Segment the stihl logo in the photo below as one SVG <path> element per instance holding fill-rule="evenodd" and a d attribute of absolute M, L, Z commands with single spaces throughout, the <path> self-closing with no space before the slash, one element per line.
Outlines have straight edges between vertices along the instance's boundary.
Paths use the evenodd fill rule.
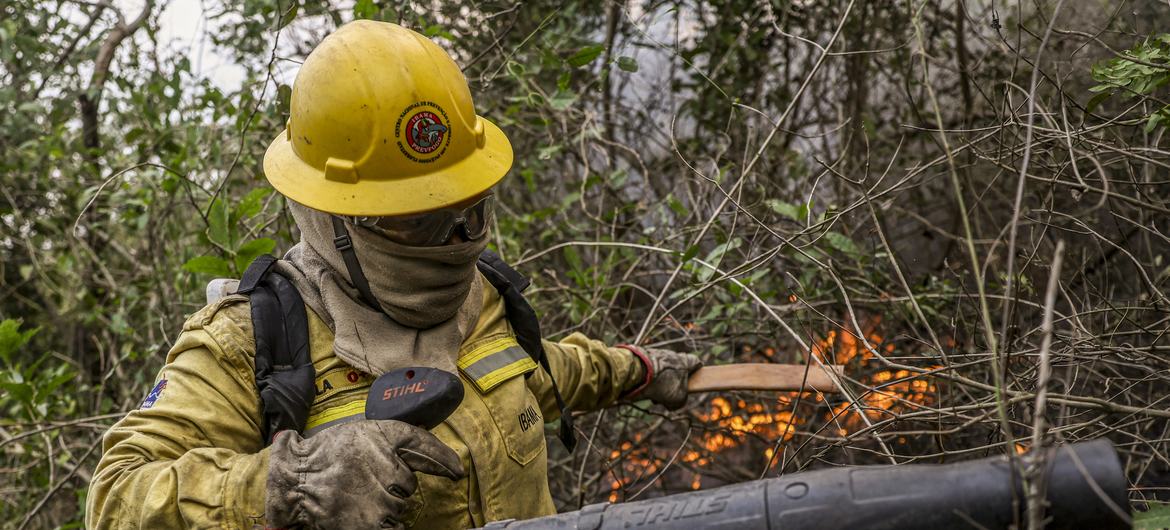
<path fill-rule="evenodd" d="M 388 388 L 384 391 L 382 399 L 383 401 L 397 398 L 409 394 L 421 393 L 426 391 L 427 383 L 430 381 L 425 379 L 414 383 Z"/>

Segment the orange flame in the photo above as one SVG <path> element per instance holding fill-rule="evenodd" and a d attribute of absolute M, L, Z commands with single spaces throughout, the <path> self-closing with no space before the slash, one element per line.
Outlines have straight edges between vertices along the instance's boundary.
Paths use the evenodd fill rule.
<path fill-rule="evenodd" d="M 774 458 L 776 444 L 791 441 L 808 421 L 818 418 L 823 422 L 832 422 L 833 428 L 820 433 L 845 436 L 864 425 L 856 409 L 846 400 L 836 403 L 819 415 L 795 415 L 795 403 L 814 404 L 825 402 L 823 394 L 790 392 L 774 396 L 761 396 L 755 400 L 718 396 L 711 399 L 706 410 L 694 412 L 694 416 L 705 428 L 678 457 L 693 470 L 713 465 L 718 454 L 744 446 L 749 438 L 767 444 L 761 455 L 775 467 L 780 461 Z M 859 378 L 870 390 L 858 397 L 866 416 L 875 421 L 887 415 L 916 409 L 935 403 L 938 389 L 934 381 L 914 371 L 903 369 L 879 369 L 870 375 Z M 843 364 L 849 373 L 864 374 L 866 368 L 882 368 L 877 356 L 895 353 L 895 344 L 885 342 L 878 330 L 882 317 L 876 316 L 866 320 L 861 337 L 849 330 L 829 330 L 822 339 L 814 340 L 810 353 L 826 363 Z M 627 441 L 609 455 L 616 461 L 625 453 L 622 469 L 627 473 L 611 483 L 610 501 L 617 502 L 620 490 L 654 474 L 669 460 L 655 457 L 649 444 L 633 445 Z M 777 348 L 768 345 L 757 352 L 769 359 L 777 358 Z M 702 474 L 695 470 L 690 485 L 692 490 L 702 486 Z M 755 353 L 751 346 L 743 346 L 741 353 L 748 355 Z M 634 443 L 641 441 L 641 434 L 637 434 Z M 954 344 L 954 338 L 947 338 L 947 344 Z"/>

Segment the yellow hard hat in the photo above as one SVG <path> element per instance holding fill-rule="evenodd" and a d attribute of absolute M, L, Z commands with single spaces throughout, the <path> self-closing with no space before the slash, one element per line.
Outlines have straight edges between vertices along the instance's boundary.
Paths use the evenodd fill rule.
<path fill-rule="evenodd" d="M 339 215 L 390 216 L 423 212 L 458 203 L 482 193 L 500 180 L 512 166 L 513 152 L 507 137 L 497 126 L 476 114 L 466 80 L 458 66 L 440 47 L 422 35 L 395 24 L 363 20 L 348 23 L 324 39 L 304 61 L 292 89 L 290 116 L 286 130 L 272 141 L 264 157 L 264 171 L 269 182 L 284 196 L 311 208 Z"/>

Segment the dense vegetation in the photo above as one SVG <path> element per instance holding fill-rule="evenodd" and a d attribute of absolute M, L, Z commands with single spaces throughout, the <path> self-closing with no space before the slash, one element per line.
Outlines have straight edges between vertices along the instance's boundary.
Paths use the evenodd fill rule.
<path fill-rule="evenodd" d="M 166 3 L 12 0 L 0 8 L 0 527 L 80 527 L 87 483 L 105 428 L 143 400 L 185 316 L 203 305 L 203 286 L 212 277 L 237 275 L 255 255 L 286 250 L 297 238 L 283 201 L 262 179 L 262 152 L 283 124 L 296 65 L 322 36 L 351 18 L 397 21 L 435 38 L 464 68 L 480 112 L 505 128 L 517 152 L 515 168 L 500 188 L 502 211 L 492 236 L 495 248 L 536 280 L 532 295 L 552 339 L 578 329 L 610 341 L 634 341 L 700 353 L 709 362 L 844 362 L 847 393 L 840 395 L 733 394 L 692 398 L 690 408 L 672 414 L 639 402 L 578 419 L 583 445 L 572 457 L 551 443 L 550 468 L 555 498 L 563 510 L 600 500 L 624 500 L 837 464 L 943 462 L 1105 436 L 1121 449 L 1138 511 L 1169 499 L 1170 299 L 1170 153 L 1161 147 L 1170 117 L 1170 36 L 1159 33 L 1170 9 L 1157 1 L 839 1 L 733 0 L 395 2 L 207 1 L 197 35 L 174 35 Z M 242 73 L 229 81 L 200 66 L 204 48 Z"/>

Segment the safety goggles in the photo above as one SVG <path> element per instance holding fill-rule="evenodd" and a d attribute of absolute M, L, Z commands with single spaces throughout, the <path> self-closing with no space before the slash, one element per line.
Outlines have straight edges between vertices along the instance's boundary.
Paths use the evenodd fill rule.
<path fill-rule="evenodd" d="M 355 224 L 374 230 L 391 240 L 401 244 L 413 246 L 440 246 L 448 242 L 457 228 L 461 228 L 465 239 L 469 241 L 478 239 L 485 236 L 494 216 L 494 193 L 485 196 L 466 208 L 446 208 L 413 215 L 378 217 L 357 217 L 351 218 Z"/>

